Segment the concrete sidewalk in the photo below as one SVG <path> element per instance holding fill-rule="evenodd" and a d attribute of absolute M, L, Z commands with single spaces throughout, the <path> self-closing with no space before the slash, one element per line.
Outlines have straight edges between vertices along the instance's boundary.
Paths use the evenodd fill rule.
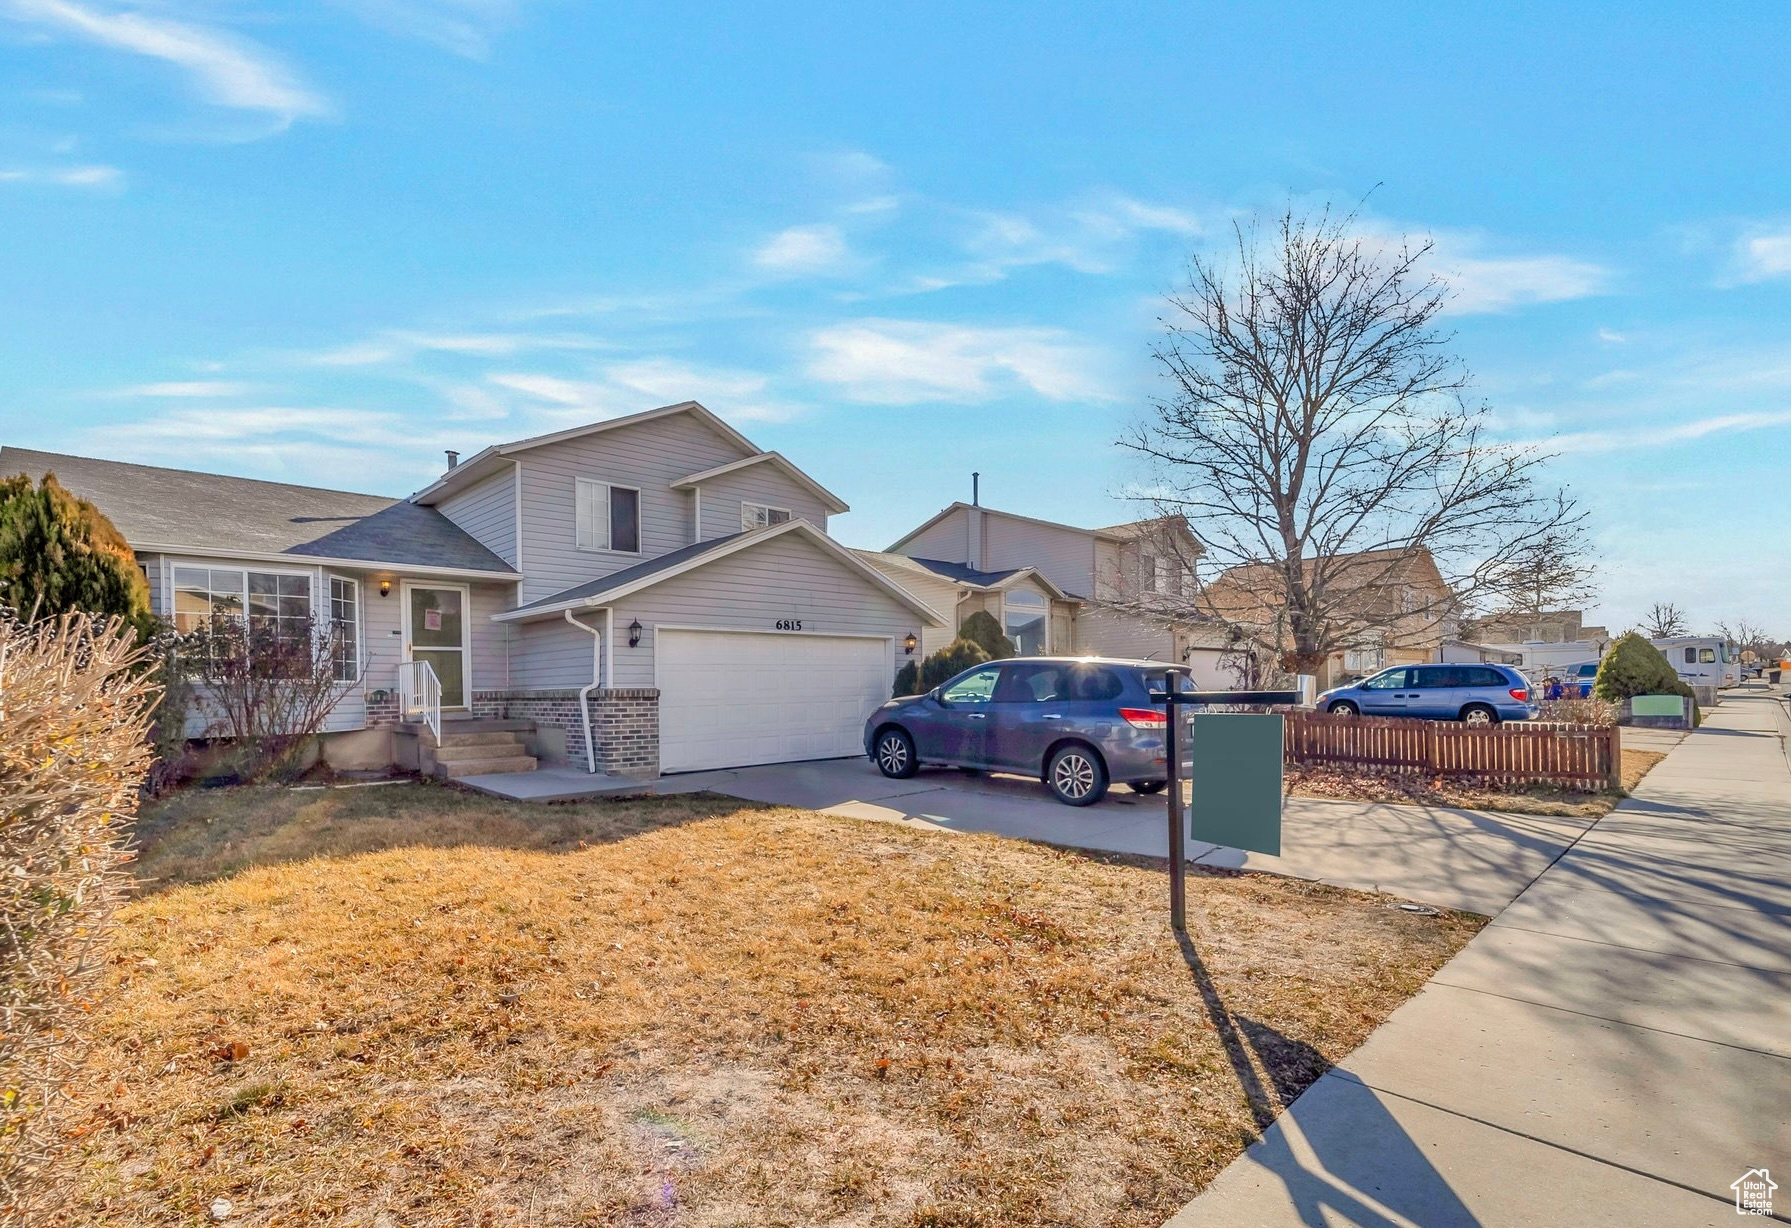
<path fill-rule="evenodd" d="M 1636 795 L 1593 826 L 1363 1046 L 1305 1092 L 1210 1188 L 1170 1221 L 1170 1228 L 1319 1225 L 1691 1225 L 1736 1223 L 1731 1184 L 1754 1168 L 1770 1168 L 1785 1187 L 1775 1217 L 1791 1221 L 1791 775 L 1783 737 L 1790 727 L 1781 701 L 1759 694 L 1728 698 L 1644 780 Z"/>

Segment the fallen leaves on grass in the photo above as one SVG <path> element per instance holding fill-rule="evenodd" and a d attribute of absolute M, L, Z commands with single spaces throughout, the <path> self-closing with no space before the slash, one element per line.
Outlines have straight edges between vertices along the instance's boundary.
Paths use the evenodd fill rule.
<path fill-rule="evenodd" d="M 265 789 L 210 796 L 214 819 L 265 864 L 210 883 L 165 889 L 126 908 L 93 1085 L 108 1087 L 113 1126 L 82 1139 L 81 1223 L 185 1225 L 228 1198 L 236 1221 L 260 1225 L 545 1224 L 1157 1225 L 1207 1182 L 1258 1132 L 1259 1122 L 1355 1045 L 1475 931 L 1475 918 L 1409 916 L 1361 894 L 1265 876 L 1195 876 L 1188 907 L 1199 979 L 1167 929 L 1161 871 L 987 837 L 935 835 L 701 797 L 520 812 L 555 830 L 551 850 L 504 847 L 497 834 L 527 820 L 499 803 L 452 801 L 435 832 L 423 811 L 446 790 L 422 786 L 389 802 L 419 827 L 396 849 L 300 859 L 293 824 L 335 841 L 362 794 L 313 795 L 300 807 Z M 198 876 L 206 861 L 187 844 L 181 872 Z M 151 846 L 145 865 L 176 865 Z"/>
<path fill-rule="evenodd" d="M 1407 772 L 1376 772 L 1329 766 L 1289 765 L 1285 770 L 1285 785 L 1289 795 L 1324 799 L 1440 806 L 1517 814 L 1594 818 L 1609 812 L 1665 754 L 1624 748 L 1621 752 L 1622 793 L 1607 791 L 1591 793 L 1541 786 L 1512 790 L 1486 789 L 1458 779 Z"/>

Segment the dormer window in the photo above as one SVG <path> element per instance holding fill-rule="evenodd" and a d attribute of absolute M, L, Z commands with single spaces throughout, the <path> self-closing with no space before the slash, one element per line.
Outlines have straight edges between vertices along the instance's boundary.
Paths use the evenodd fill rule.
<path fill-rule="evenodd" d="M 741 531 L 748 531 L 788 522 L 793 516 L 789 509 L 747 502 L 741 504 Z"/>

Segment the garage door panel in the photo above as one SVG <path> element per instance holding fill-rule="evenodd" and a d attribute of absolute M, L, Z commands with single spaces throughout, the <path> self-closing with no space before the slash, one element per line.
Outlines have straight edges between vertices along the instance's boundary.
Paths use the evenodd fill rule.
<path fill-rule="evenodd" d="M 663 771 L 682 771 L 859 754 L 863 719 L 888 696 L 891 645 L 887 639 L 738 632 L 661 630 L 656 636 L 657 674 L 660 696 L 660 756 Z"/>

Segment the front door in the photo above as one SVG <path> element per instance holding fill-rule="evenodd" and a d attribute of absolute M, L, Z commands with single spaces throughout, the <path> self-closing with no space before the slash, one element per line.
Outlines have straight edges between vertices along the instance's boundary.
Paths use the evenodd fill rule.
<path fill-rule="evenodd" d="M 406 605 L 405 646 L 407 659 L 427 662 L 432 668 L 441 686 L 441 706 L 445 709 L 464 709 L 468 707 L 467 690 L 470 672 L 468 591 L 461 587 L 441 587 L 406 584 L 404 593 Z"/>
<path fill-rule="evenodd" d="M 940 710 L 932 722 L 934 750 L 921 749 L 920 757 L 973 766 L 984 766 L 988 739 L 988 723 L 993 697 L 1000 675 L 1000 667 L 991 665 L 962 676 L 941 689 L 939 697 Z"/>
<path fill-rule="evenodd" d="M 1364 715 L 1395 716 L 1405 715 L 1409 697 L 1416 694 L 1408 689 L 1411 670 L 1403 667 L 1383 671 L 1360 684 L 1361 710 Z"/>

